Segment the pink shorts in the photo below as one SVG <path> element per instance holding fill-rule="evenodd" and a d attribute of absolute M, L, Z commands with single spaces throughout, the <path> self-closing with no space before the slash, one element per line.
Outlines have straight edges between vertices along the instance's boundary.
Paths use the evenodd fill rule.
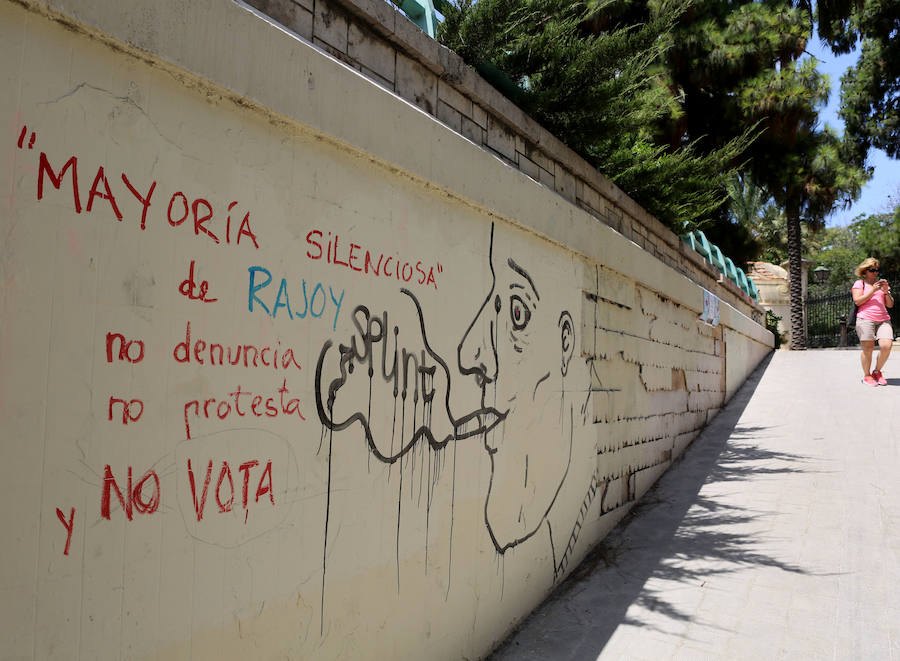
<path fill-rule="evenodd" d="M 889 340 L 893 340 L 893 331 L 890 321 L 879 322 L 857 318 L 855 328 L 858 336 L 861 341 L 871 341 L 884 339 Z"/>

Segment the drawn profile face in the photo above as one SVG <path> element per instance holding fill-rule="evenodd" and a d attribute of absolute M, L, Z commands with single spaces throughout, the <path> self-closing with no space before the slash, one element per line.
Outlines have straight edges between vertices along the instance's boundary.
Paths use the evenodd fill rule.
<path fill-rule="evenodd" d="M 535 271 L 537 259 L 528 253 L 513 254 L 492 229 L 490 260 L 493 277 L 490 290 L 459 345 L 459 364 L 461 371 L 474 377 L 482 392 L 482 408 L 479 412 L 485 447 L 491 457 L 492 473 L 485 508 L 486 523 L 496 548 L 501 553 L 534 534 L 546 517 L 565 478 L 571 457 L 572 414 L 565 405 L 564 382 L 575 344 L 572 318 L 561 306 L 558 294 Z"/>

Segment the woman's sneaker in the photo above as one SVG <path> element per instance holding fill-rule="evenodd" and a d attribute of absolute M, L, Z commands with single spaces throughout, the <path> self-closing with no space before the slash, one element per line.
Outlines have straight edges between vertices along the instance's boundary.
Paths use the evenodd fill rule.
<path fill-rule="evenodd" d="M 881 371 L 877 370 L 872 373 L 872 377 L 874 378 L 878 385 L 883 386 L 889 385 Z"/>
<path fill-rule="evenodd" d="M 877 386 L 878 384 L 877 380 L 872 376 L 870 375 L 866 375 L 862 381 L 863 384 L 870 386 Z"/>

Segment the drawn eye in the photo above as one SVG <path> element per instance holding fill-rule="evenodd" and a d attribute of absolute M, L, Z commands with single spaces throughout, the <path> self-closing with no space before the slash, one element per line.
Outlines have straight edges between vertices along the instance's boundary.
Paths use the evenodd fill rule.
<path fill-rule="evenodd" d="M 525 328 L 530 321 L 531 311 L 521 298 L 514 294 L 510 299 L 510 315 L 514 330 L 521 330 Z"/>

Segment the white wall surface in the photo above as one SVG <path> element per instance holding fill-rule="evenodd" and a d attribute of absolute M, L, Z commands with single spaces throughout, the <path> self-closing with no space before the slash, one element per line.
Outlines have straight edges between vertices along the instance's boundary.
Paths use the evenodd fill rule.
<path fill-rule="evenodd" d="M 0 418 L 2 422 L 0 620 L 3 659 L 244 658 L 355 659 L 479 657 L 548 593 L 671 462 L 771 346 L 771 335 L 726 305 L 718 329 L 698 323 L 702 290 L 612 231 L 423 114 L 241 5 L 224 2 L 105 3 L 75 0 L 49 4 L 0 2 L 0 70 L 7 94 L 0 95 Z"/>

